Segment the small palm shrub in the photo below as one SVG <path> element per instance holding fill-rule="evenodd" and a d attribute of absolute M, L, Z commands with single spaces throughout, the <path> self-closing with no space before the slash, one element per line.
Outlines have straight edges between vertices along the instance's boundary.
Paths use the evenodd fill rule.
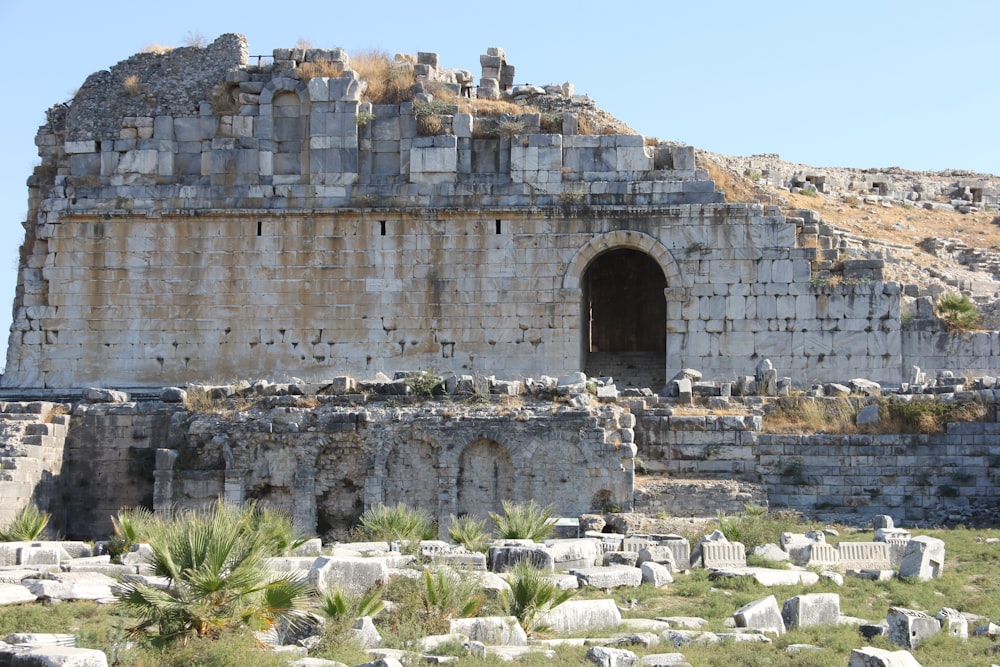
<path fill-rule="evenodd" d="M 526 633 L 530 633 L 544 630 L 543 626 L 539 625 L 538 620 L 543 614 L 567 601 L 575 595 L 576 590 L 562 590 L 542 571 L 534 567 L 529 562 L 521 562 L 514 566 L 508 579 L 510 590 L 504 591 L 501 597 L 501 602 L 508 614 L 516 617 Z"/>
<path fill-rule="evenodd" d="M 359 596 L 355 596 L 336 588 L 322 595 L 319 602 L 320 610 L 326 617 L 335 620 L 348 620 L 352 621 L 357 618 L 366 616 L 374 617 L 386 607 L 382 599 L 383 591 L 381 587 L 376 587 Z"/>
<path fill-rule="evenodd" d="M 458 544 L 473 552 L 485 552 L 491 540 L 490 536 L 486 529 L 486 520 L 469 515 L 458 517 L 452 515 L 448 533 L 450 538 Z"/>
<path fill-rule="evenodd" d="M 25 541 L 32 541 L 38 539 L 45 529 L 51 517 L 48 513 L 40 511 L 34 503 L 29 503 L 19 510 L 6 526 L 0 529 L 0 542 Z"/>
<path fill-rule="evenodd" d="M 980 312 L 978 306 L 969 297 L 953 293 L 945 293 L 938 298 L 935 308 L 937 314 L 946 324 L 950 329 L 960 331 L 972 330 L 978 328 L 980 320 Z"/>
<path fill-rule="evenodd" d="M 433 572 L 425 568 L 423 578 L 424 587 L 423 592 L 424 613 L 431 619 L 443 621 L 452 618 L 466 618 L 475 616 L 485 602 L 485 597 L 479 589 L 475 581 L 461 577 L 454 572 L 444 569 Z"/>
<path fill-rule="evenodd" d="M 274 509 L 253 501 L 245 503 L 241 516 L 247 530 L 252 532 L 261 534 L 268 544 L 268 556 L 285 556 L 306 542 L 309 538 L 296 529 L 291 518 L 287 512 Z"/>
<path fill-rule="evenodd" d="M 378 505 L 365 511 L 360 518 L 356 533 L 364 539 L 382 541 L 407 541 L 413 543 L 425 539 L 434 539 L 437 534 L 437 528 L 425 512 L 408 506 L 403 502 L 392 506 Z"/>
<path fill-rule="evenodd" d="M 148 527 L 153 520 L 153 513 L 145 507 L 138 506 L 133 508 L 121 508 L 116 515 L 111 517 L 113 533 L 108 543 L 108 549 L 112 559 L 117 559 L 122 555 L 129 552 L 134 544 L 144 541 L 147 536 Z"/>
<path fill-rule="evenodd" d="M 152 551 L 151 564 L 155 575 L 167 578 L 171 585 L 164 590 L 141 582 L 125 582 L 114 592 L 123 613 L 140 621 L 129 631 L 135 636 L 165 641 L 191 636 L 214 635 L 227 628 L 246 626 L 256 630 L 263 630 L 277 623 L 293 624 L 302 618 L 309 587 L 305 580 L 290 576 L 273 578 L 266 561 L 271 545 L 268 535 L 247 531 L 246 519 L 240 510 L 220 500 L 206 510 L 183 512 L 165 518 L 157 517 L 148 527 L 148 542 Z"/>
<path fill-rule="evenodd" d="M 551 506 L 541 507 L 532 500 L 527 503 L 516 503 L 504 500 L 502 504 L 503 510 L 503 516 L 491 512 L 490 517 L 496 525 L 496 534 L 503 539 L 528 539 L 540 542 L 550 536 L 554 528 L 552 519 L 555 509 Z"/>

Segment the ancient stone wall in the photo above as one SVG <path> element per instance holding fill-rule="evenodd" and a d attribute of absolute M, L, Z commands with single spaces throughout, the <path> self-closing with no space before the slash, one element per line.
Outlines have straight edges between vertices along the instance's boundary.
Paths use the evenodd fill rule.
<path fill-rule="evenodd" d="M 25 506 L 32 502 L 42 511 L 57 513 L 61 507 L 58 481 L 64 461 L 64 447 L 70 420 L 66 406 L 45 402 L 17 403 L 0 403 L 0 505 L 0 526 L 4 526 Z"/>

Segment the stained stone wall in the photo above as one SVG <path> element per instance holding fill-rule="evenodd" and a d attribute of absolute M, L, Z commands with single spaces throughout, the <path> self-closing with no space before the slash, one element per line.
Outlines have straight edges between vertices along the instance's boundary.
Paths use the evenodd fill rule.
<path fill-rule="evenodd" d="M 665 337 L 664 350 L 649 350 L 662 373 L 640 375 L 666 380 L 686 366 L 720 379 L 748 375 L 763 357 L 799 385 L 859 376 L 894 385 L 908 376 L 911 363 L 934 371 L 936 337 L 903 350 L 899 284 L 880 282 L 878 267 L 835 287 L 813 280 L 816 265 L 829 262 L 819 227 L 808 216 L 784 218 L 776 207 L 724 203 L 689 147 L 648 143 L 639 135 L 581 135 L 574 112 L 562 113 L 562 133 L 542 133 L 540 114 L 522 113 L 513 135 L 497 131 L 496 121 L 444 108 L 438 135 L 421 136 L 414 104 L 374 105 L 361 101 L 365 86 L 341 50 L 278 49 L 267 63 L 248 64 L 245 38 L 226 34 L 209 47 L 135 56 L 89 78 L 71 104 L 54 107 L 36 137 L 42 162 L 29 181 L 29 208 L 3 386 L 7 388 L 64 388 L 84 385 L 158 387 L 198 380 L 291 376 L 317 381 L 348 373 L 363 378 L 383 369 L 422 368 L 493 374 L 503 379 L 587 369 L 591 343 L 590 275 L 603 256 L 619 250 L 637 251 L 652 259 L 664 276 L 662 316 L 629 324 Z M 472 94 L 468 77 L 446 72 L 427 56 L 417 66 L 422 77 Z M 303 65 L 321 60 L 341 63 L 342 75 L 308 78 Z M 995 368 L 1000 351 L 992 345 L 968 359 L 969 367 Z M 567 89 L 541 91 L 574 103 Z M 616 372 L 625 365 L 605 359 Z"/>

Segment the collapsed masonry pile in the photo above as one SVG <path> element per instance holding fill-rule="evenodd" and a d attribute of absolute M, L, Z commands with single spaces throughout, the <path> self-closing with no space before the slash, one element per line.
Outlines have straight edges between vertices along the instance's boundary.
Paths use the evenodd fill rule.
<path fill-rule="evenodd" d="M 786 585 L 809 586 L 824 578 L 842 585 L 844 574 L 881 580 L 896 577 L 926 581 L 941 577 L 945 556 L 945 543 L 930 537 L 911 537 L 909 531 L 894 528 L 890 516 L 877 517 L 875 541 L 827 544 L 824 531 L 781 535 L 781 544 L 758 547 L 751 554 L 775 567 L 746 567 L 747 553 L 742 544 L 729 541 L 718 531 L 704 537 L 694 548 L 680 535 L 618 534 L 587 530 L 584 538 L 494 541 L 488 553 L 473 552 L 441 540 L 421 541 L 416 555 L 400 553 L 401 543 L 357 542 L 324 545 L 314 538 L 287 557 L 269 559 L 274 572 L 300 574 L 320 593 L 336 589 L 359 596 L 398 577 L 421 577 L 425 567 L 475 581 L 486 594 L 495 597 L 510 589 L 506 574 L 518 563 L 527 562 L 546 572 L 560 589 L 588 588 L 606 590 L 647 584 L 661 589 L 695 568 L 710 568 L 713 578 L 752 577 L 764 586 Z M 873 623 L 841 615 L 837 593 L 807 593 L 790 597 L 780 607 L 773 594 L 734 610 L 725 633 L 703 630 L 711 619 L 685 617 L 623 618 L 615 599 L 571 600 L 546 612 L 537 622 L 557 635 L 553 640 L 530 640 L 514 616 L 451 619 L 449 635 L 426 637 L 416 642 L 416 653 L 430 653 L 443 642 L 459 640 L 472 655 L 494 655 L 509 659 L 533 651 L 552 655 L 552 648 L 564 642 L 581 642 L 559 636 L 590 636 L 588 658 L 598 664 L 639 664 L 639 658 L 624 646 L 678 648 L 688 644 L 725 641 L 770 643 L 789 629 L 850 623 L 867 639 L 882 636 L 904 649 L 912 649 L 941 631 L 961 641 L 969 637 L 969 617 L 945 607 L 934 616 L 900 607 L 889 607 L 885 621 Z M 149 545 L 138 545 L 114 564 L 108 555 L 94 555 L 105 546 L 76 542 L 14 542 L 0 545 L 0 605 L 67 600 L 112 601 L 118 581 L 138 581 L 169 588 L 172 582 L 153 575 L 147 560 Z M 61 655 L 94 661 L 64 664 L 107 665 L 101 652 L 75 648 L 73 635 L 22 635 L 8 635 L 0 645 L 0 655 L 17 665 L 33 656 Z M 320 625 L 268 631 L 259 639 L 288 653 L 289 657 L 306 657 Z M 406 659 L 405 651 L 383 648 L 376 617 L 356 620 L 354 636 L 378 660 L 389 666 Z M 686 665 L 682 652 L 643 656 L 644 665 Z M 853 652 L 850 664 L 917 664 L 855 661 L 898 654 L 864 647 Z M 974 629 L 973 634 L 997 635 L 997 627 L 989 622 Z M 599 528 L 603 519 L 581 516 L 581 527 Z M 802 645 L 798 651 L 818 648 Z"/>

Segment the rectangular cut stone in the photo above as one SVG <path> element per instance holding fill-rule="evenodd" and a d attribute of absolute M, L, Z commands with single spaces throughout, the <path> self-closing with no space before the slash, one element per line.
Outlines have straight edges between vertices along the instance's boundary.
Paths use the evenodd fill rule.
<path fill-rule="evenodd" d="M 706 542 L 701 545 L 702 551 L 702 566 L 706 568 L 719 568 L 742 567 L 746 566 L 745 546 L 738 542 Z"/>
<path fill-rule="evenodd" d="M 842 542 L 837 545 L 837 550 L 841 569 L 848 570 L 877 569 L 877 570 L 892 569 L 889 545 L 884 542 Z"/>

